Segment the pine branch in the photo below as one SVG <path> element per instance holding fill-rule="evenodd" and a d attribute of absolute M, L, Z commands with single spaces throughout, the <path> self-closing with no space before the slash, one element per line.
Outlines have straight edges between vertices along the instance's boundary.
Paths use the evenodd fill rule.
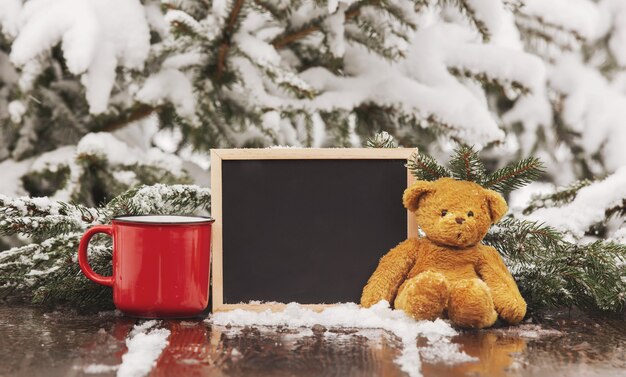
<path fill-rule="evenodd" d="M 626 273 L 626 245 L 602 241 L 580 245 L 566 241 L 563 233 L 545 225 L 512 218 L 507 218 L 498 225 L 493 227 L 483 241 L 496 248 L 504 257 L 530 307 L 535 310 L 545 307 L 569 307 L 573 306 L 592 311 L 620 311 L 626 306 L 626 283 L 623 279 Z"/>
<path fill-rule="evenodd" d="M 220 81 L 222 77 L 224 70 L 226 58 L 229 49 L 231 45 L 231 39 L 233 34 L 234 28 L 244 4 L 244 0 L 236 0 L 232 8 L 228 17 L 228 20 L 223 32 L 223 41 L 218 49 L 217 60 L 215 75 L 215 80 Z"/>
<path fill-rule="evenodd" d="M 271 14 L 275 19 L 282 19 L 288 14 L 288 10 L 282 10 L 276 6 L 269 1 L 261 0 L 254 0 L 255 4 Z"/>
<path fill-rule="evenodd" d="M 115 216 L 125 214 L 191 214 L 198 210 L 208 210 L 210 206 L 210 193 L 208 189 L 190 185 L 166 185 L 158 184 L 153 186 L 141 186 L 130 190 L 111 201 L 106 207 L 96 209 L 36 198 L 26 198 L 14 199 L 0 197 L 0 234 L 19 233 L 25 234 L 38 238 L 49 238 L 44 241 L 0 252 L 0 297 L 19 297 L 32 298 L 33 302 L 48 305 L 69 304 L 78 309 L 112 309 L 111 290 L 89 282 L 80 272 L 75 258 L 78 242 L 85 228 L 95 222 L 108 223 Z M 109 238 L 94 239 L 89 251 L 91 264 L 95 270 L 104 275 L 111 275 L 111 242 Z"/>
<path fill-rule="evenodd" d="M 387 132 L 383 131 L 376 134 L 373 138 L 369 138 L 366 143 L 366 146 L 370 148 L 397 148 L 398 146 L 397 142 L 395 141 L 394 137 Z"/>
<path fill-rule="evenodd" d="M 590 180 L 585 179 L 577 182 L 567 187 L 550 194 L 534 196 L 528 205 L 523 211 L 525 215 L 529 214 L 540 208 L 557 207 L 570 202 L 575 199 L 579 190 L 594 183 Z"/>
<path fill-rule="evenodd" d="M 492 227 L 483 241 L 487 244 L 494 247 L 509 259 L 521 261 L 527 261 L 529 257 L 548 249 L 552 250 L 559 247 L 563 239 L 563 235 L 554 229 L 541 223 L 515 219 L 511 217 L 507 217 Z"/>
<path fill-rule="evenodd" d="M 522 82 L 494 77 L 489 75 L 489 72 L 482 72 L 473 70 L 466 67 L 448 67 L 448 71 L 459 79 L 472 79 L 484 85 L 489 85 L 500 88 L 502 90 L 507 91 L 511 91 L 516 95 L 527 95 L 531 93 L 531 88 L 527 86 Z"/>
<path fill-rule="evenodd" d="M 479 184 L 483 183 L 485 179 L 485 167 L 479 157 L 478 152 L 473 149 L 473 147 L 461 146 L 454 151 L 454 154 L 449 164 L 453 177 L 459 180 L 463 180 L 475 182 Z"/>
<path fill-rule="evenodd" d="M 534 181 L 540 177 L 543 172 L 543 165 L 540 160 L 534 157 L 530 157 L 516 163 L 510 165 L 498 170 L 486 177 L 484 187 L 489 188 L 504 193 L 509 192 L 524 186 L 529 183 Z"/>
<path fill-rule="evenodd" d="M 28 217 L 10 217 L 0 220 L 0 235 L 2 236 L 18 234 L 26 236 L 48 237 L 84 229 L 84 223 L 75 217 L 59 215 L 49 215 L 41 217 L 30 216 Z"/>
<path fill-rule="evenodd" d="M 488 42 L 491 36 L 491 33 L 486 24 L 482 20 L 477 17 L 476 10 L 472 6 L 467 0 L 441 0 L 442 3 L 446 4 L 446 3 L 454 7 L 459 10 L 462 14 L 466 16 L 469 22 L 479 33 L 482 37 L 484 42 Z"/>
<path fill-rule="evenodd" d="M 98 221 L 103 215 L 96 209 L 83 206 L 50 200 L 46 198 L 32 198 L 24 197 L 15 199 L 0 195 L 0 235 L 8 235 L 19 234 L 29 236 L 52 236 L 73 231 L 83 230 L 89 225 Z"/>
<path fill-rule="evenodd" d="M 417 179 L 422 180 L 433 181 L 445 177 L 451 177 L 452 173 L 447 169 L 439 164 L 431 157 L 418 151 L 411 156 L 406 166 Z"/>
<path fill-rule="evenodd" d="M 167 185 L 157 184 L 152 186 L 142 186 L 129 190 L 123 194 L 113 199 L 105 208 L 108 219 L 122 215 L 155 214 L 190 214 L 198 210 L 210 210 L 210 190 L 193 185 Z"/>
<path fill-rule="evenodd" d="M 128 113 L 124 113 L 117 117 L 109 121 L 105 122 L 102 126 L 97 129 L 97 131 L 102 132 L 113 132 L 120 129 L 124 128 L 128 125 L 143 119 L 161 110 L 161 106 L 155 106 L 140 104 Z"/>
<path fill-rule="evenodd" d="M 80 311 L 86 311 L 90 312 L 114 309 L 110 288 L 93 283 L 84 276 L 74 258 L 78 244 L 78 240 L 65 247 L 61 245 L 57 247 L 57 255 L 55 259 L 58 269 L 38 277 L 30 286 L 34 294 L 32 298 L 33 303 L 52 307 L 63 305 L 68 305 Z M 92 241 L 88 251 L 90 266 L 98 273 L 104 276 L 112 276 L 112 245 L 109 238 L 102 241 Z"/>
<path fill-rule="evenodd" d="M 281 49 L 297 41 L 306 37 L 315 32 L 321 31 L 323 22 L 325 21 L 326 17 L 321 17 L 310 23 L 306 24 L 295 30 L 288 31 L 278 36 L 272 41 L 272 45 L 277 49 Z M 365 3 L 363 2 L 352 5 L 345 13 L 345 23 L 352 19 L 358 17 L 360 13 L 360 9 Z"/>
<path fill-rule="evenodd" d="M 42 242 L 14 248 L 0 252 L 0 297 L 6 297 L 10 295 L 27 295 L 35 289 L 38 285 L 46 283 L 48 278 L 60 270 L 62 266 L 69 263 L 75 264 L 72 258 L 76 251 L 82 232 L 66 234 L 50 238 Z"/>

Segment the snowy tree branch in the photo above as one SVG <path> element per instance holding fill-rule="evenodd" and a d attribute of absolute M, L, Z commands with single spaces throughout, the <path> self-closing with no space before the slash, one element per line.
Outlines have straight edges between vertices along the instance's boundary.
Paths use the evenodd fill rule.
<path fill-rule="evenodd" d="M 284 33 L 278 36 L 272 41 L 272 45 L 277 49 L 281 49 L 296 41 L 304 38 L 311 34 L 322 30 L 322 25 L 326 18 L 322 18 L 314 21 L 314 22 L 307 24 L 296 30 Z M 358 17 L 360 13 L 360 8 L 362 4 L 355 5 L 349 10 L 345 12 L 345 18 L 346 22 L 351 19 Z"/>
<path fill-rule="evenodd" d="M 237 0 L 233 6 L 230 12 L 227 23 L 224 29 L 223 34 L 223 41 L 218 49 L 216 70 L 215 74 L 215 78 L 218 82 L 223 75 L 225 64 L 227 54 L 232 42 L 231 41 L 233 35 L 233 31 L 237 20 L 244 4 L 244 0 Z"/>

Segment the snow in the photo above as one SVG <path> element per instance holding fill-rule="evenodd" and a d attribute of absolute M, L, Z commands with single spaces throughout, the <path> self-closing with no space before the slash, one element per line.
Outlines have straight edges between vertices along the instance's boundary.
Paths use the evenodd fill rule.
<path fill-rule="evenodd" d="M 182 169 L 182 160 L 174 155 L 165 153 L 157 148 L 151 148 L 145 151 L 137 147 L 132 146 L 120 140 L 110 133 L 104 132 L 99 133 L 91 133 L 86 135 L 81 139 L 76 148 L 76 154 L 94 155 L 105 159 L 111 164 L 115 165 L 128 166 L 138 164 L 153 165 L 166 170 L 176 176 L 181 176 L 185 173 Z"/>
<path fill-rule="evenodd" d="M 345 52 L 345 41 L 344 37 L 345 33 L 345 12 L 346 6 L 342 4 L 334 13 L 325 20 L 325 28 L 327 32 L 327 42 L 329 46 L 331 54 L 336 57 L 342 57 Z M 331 5 L 329 2 L 329 9 Z"/>
<path fill-rule="evenodd" d="M 165 68 L 176 69 L 180 69 L 200 64 L 206 58 L 206 54 L 199 52 L 188 52 L 190 53 L 177 54 L 167 58 L 163 63 L 162 67 Z"/>
<path fill-rule="evenodd" d="M 553 116 L 552 107 L 545 92 L 545 87 L 533 93 L 518 99 L 513 106 L 513 107 L 503 114 L 502 119 L 505 124 L 511 125 L 517 123 L 523 124 L 524 128 L 523 134 L 519 136 L 522 155 L 529 155 L 536 139 L 538 130 L 542 127 L 551 125 Z"/>
<path fill-rule="evenodd" d="M 64 146 L 52 151 L 44 153 L 35 159 L 30 168 L 31 171 L 40 172 L 46 170 L 55 173 L 63 166 L 67 166 L 71 160 L 73 160 L 77 149 L 73 146 Z"/>
<path fill-rule="evenodd" d="M 24 276 L 35 276 L 39 277 L 43 276 L 48 275 L 60 269 L 61 267 L 57 265 L 49 268 L 45 270 L 40 270 L 32 269 Z"/>
<path fill-rule="evenodd" d="M 132 171 L 114 171 L 111 173 L 114 179 L 119 182 L 130 187 L 140 182 L 137 179 L 136 174 Z"/>
<path fill-rule="evenodd" d="M 271 130 L 275 132 L 281 131 L 280 130 L 280 122 L 281 118 L 279 113 L 275 111 L 268 111 L 263 114 L 262 119 L 262 125 L 264 129 Z"/>
<path fill-rule="evenodd" d="M 8 105 L 8 111 L 12 122 L 15 123 L 20 123 L 22 119 L 22 117 L 25 113 L 26 112 L 26 108 L 24 104 L 20 101 L 16 100 L 11 102 Z"/>
<path fill-rule="evenodd" d="M 616 206 L 621 205 L 626 195 L 626 166 L 619 169 L 613 174 L 603 180 L 580 189 L 574 200 L 567 204 L 560 207 L 552 208 L 542 208 L 529 215 L 528 219 L 542 222 L 562 230 L 569 232 L 578 238 L 582 238 L 591 225 L 604 220 L 606 210 Z"/>
<path fill-rule="evenodd" d="M 0 171 L 1 175 L 0 184 L 0 193 L 9 196 L 20 196 L 26 193 L 23 187 L 21 178 L 29 169 L 33 162 L 32 158 L 19 161 L 8 159 L 0 162 Z"/>
<path fill-rule="evenodd" d="M 136 95 L 137 99 L 141 102 L 157 106 L 162 104 L 167 100 L 175 106 L 177 113 L 184 117 L 193 118 L 195 112 L 196 100 L 193 91 L 193 87 L 191 82 L 184 73 L 176 69 L 165 69 L 149 77 L 146 81 L 141 89 Z"/>
<path fill-rule="evenodd" d="M 175 9 L 171 9 L 167 11 L 164 17 L 165 21 L 169 24 L 177 23 L 182 24 L 189 28 L 191 30 L 196 33 L 202 33 L 202 26 L 195 19 L 185 12 Z"/>
<path fill-rule="evenodd" d="M 167 340 L 170 334 L 170 330 L 159 328 L 153 328 L 157 325 L 157 321 L 148 321 L 141 324 L 135 325 L 129 334 L 129 336 L 126 340 L 127 352 L 122 357 L 122 362 L 117 371 L 117 377 L 141 377 L 147 375 L 152 369 L 161 353 L 168 343 Z"/>
<path fill-rule="evenodd" d="M 623 124 L 623 120 L 626 119 L 626 97 L 610 86 L 607 81 L 596 71 L 583 65 L 574 55 L 567 55 L 558 60 L 549 75 L 550 86 L 556 91 L 565 95 L 562 105 L 562 117 L 571 130 L 580 134 L 581 145 L 586 156 L 590 158 L 599 152 L 603 158 L 604 164 L 609 171 L 613 171 L 623 165 L 626 160 L 626 128 Z M 596 174 L 602 174 L 598 170 Z"/>
<path fill-rule="evenodd" d="M 122 363 L 118 365 L 91 364 L 83 368 L 83 372 L 87 374 L 95 374 L 110 373 L 116 371 L 117 377 L 142 377 L 148 374 L 156 364 L 157 359 L 168 344 L 168 339 L 170 331 L 162 328 L 158 328 L 159 322 L 155 320 L 149 320 L 142 323 L 136 324 L 130 332 L 126 340 L 127 351 L 122 357 Z"/>
<path fill-rule="evenodd" d="M 253 9 L 247 11 L 232 38 L 234 54 L 226 63 L 244 79 L 225 90 L 227 96 L 249 109 L 286 110 L 302 110 L 312 119 L 320 120 L 319 112 L 351 110 L 355 107 L 375 104 L 415 118 L 426 128 L 430 122 L 443 124 L 454 137 L 478 146 L 505 139 L 496 118 L 487 107 L 483 89 L 463 83 L 449 72 L 450 68 L 477 76 L 483 75 L 504 85 L 520 84 L 537 93 L 545 84 L 544 64 L 537 58 L 519 49 L 519 37 L 512 34 L 513 21 L 500 0 L 467 1 L 474 15 L 496 38 L 518 40 L 513 49 L 498 45 L 483 43 L 467 25 L 447 22 L 435 6 L 420 14 L 406 0 L 393 1 L 392 7 L 420 27 L 414 31 L 402 25 L 387 14 L 365 6 L 359 15 L 385 40 L 384 48 L 405 55 L 406 59 L 390 62 L 349 41 L 346 37 L 355 32 L 355 23 L 346 23 L 344 12 L 355 0 L 334 0 L 326 4 L 302 3 L 289 10 L 288 21 L 280 26 L 266 14 Z M 155 54 L 189 44 L 189 48 L 175 49 L 139 88 L 131 90 L 137 100 L 155 106 L 171 102 L 180 116 L 199 123 L 195 116 L 200 102 L 192 84 L 195 73 L 187 68 L 206 65 L 208 54 L 196 45 L 174 39 L 172 33 L 164 30 L 163 24 L 183 24 L 211 43 L 221 34 L 220 25 L 228 13 L 228 2 L 215 2 L 206 18 L 196 20 L 181 9 L 167 9 L 161 18 L 152 4 L 142 7 L 138 0 L 61 0 L 53 2 L 31 0 L 20 12 L 19 32 L 12 49 L 12 60 L 18 65 L 36 71 L 33 61 L 60 41 L 70 72 L 82 76 L 92 113 L 106 111 L 117 65 L 130 69 L 138 69 L 144 65 L 150 51 L 148 25 L 153 25 L 165 40 L 152 46 Z M 345 72 L 334 74 L 318 66 L 298 74 L 294 69 L 299 63 L 295 56 L 283 60 L 285 50 L 278 52 L 269 41 L 285 29 L 295 29 L 324 16 L 321 26 L 325 34 L 313 33 L 302 42 L 311 45 L 325 42 L 329 53 L 345 60 Z M 278 142 L 299 145 L 308 129 L 295 120 L 287 118 L 271 128 Z M 232 136 L 243 144 L 251 138 L 268 136 L 259 130 L 252 129 L 244 135 Z M 302 92 L 321 92 L 316 98 L 296 98 L 283 87 L 294 88 Z M 22 74 L 26 86 L 31 85 L 34 74 Z M 325 137 L 316 137 L 317 145 L 322 145 Z M 360 140 L 352 135 L 349 143 L 356 144 Z M 315 127 L 326 131 L 324 121 Z M 287 4 L 281 3 L 276 7 L 283 9 Z"/>
<path fill-rule="evenodd" d="M 22 0 L 0 0 L 0 30 L 5 34 L 10 36 L 14 36 L 17 32 L 18 27 L 17 23 L 22 6 Z"/>
<path fill-rule="evenodd" d="M 132 208 L 137 208 L 140 213 L 189 213 L 199 210 L 194 207 L 189 208 L 185 203 L 177 203 L 177 199 L 181 198 L 183 193 L 192 191 L 198 200 L 204 200 L 208 201 L 210 198 L 210 189 L 204 188 L 194 185 L 172 185 L 157 184 L 140 188 L 133 197 L 129 201 L 128 205 Z"/>
<path fill-rule="evenodd" d="M 534 196 L 549 194 L 553 193 L 557 188 L 551 183 L 539 182 L 534 182 L 511 192 L 507 201 L 508 206 L 512 213 L 517 214 L 522 212 L 530 203 Z"/>
<path fill-rule="evenodd" d="M 17 38 L 13 42 L 11 52 L 11 61 L 18 66 L 24 66 L 52 48 L 56 44 L 61 42 L 64 57 L 70 72 L 76 75 L 82 75 L 82 82 L 86 89 L 86 96 L 93 114 L 105 112 L 115 79 L 117 65 L 130 69 L 141 69 L 148 56 L 150 45 L 149 29 L 143 8 L 139 0 L 31 0 L 26 2 L 19 15 Z"/>
<path fill-rule="evenodd" d="M 548 1 L 542 0 L 524 0 L 524 4 L 520 9 L 524 14 L 542 19 L 545 22 L 562 28 L 566 30 L 574 30 L 584 38 L 591 38 L 595 36 L 596 30 L 600 15 L 597 8 L 591 0 L 552 0 Z"/>
<path fill-rule="evenodd" d="M 235 34 L 233 41 L 237 44 L 240 49 L 250 57 L 252 61 L 262 65 L 269 64 L 276 65 L 280 64 L 281 58 L 277 51 L 269 44 L 255 37 L 244 31 L 242 31 Z"/>
<path fill-rule="evenodd" d="M 366 329 L 383 329 L 392 333 L 402 340 L 403 348 L 401 355 L 394 361 L 411 377 L 420 376 L 421 358 L 450 364 L 475 361 L 476 359 L 467 355 L 459 349 L 457 345 L 450 342 L 451 337 L 458 334 L 447 322 L 440 319 L 433 321 L 416 321 L 409 317 L 402 311 L 392 310 L 387 302 L 382 301 L 369 308 L 362 308 L 353 303 L 341 304 L 316 312 L 295 303 L 289 303 L 283 311 L 273 312 L 269 310 L 261 312 L 255 312 L 238 309 L 227 312 L 214 313 L 208 321 L 214 325 L 229 326 L 276 326 L 281 325 L 297 328 L 309 328 L 318 324 L 327 327 L 336 327 Z M 428 345 L 424 347 L 417 347 L 417 336 L 427 338 Z"/>
<path fill-rule="evenodd" d="M 52 196 L 55 200 L 70 201 L 73 193 L 80 184 L 79 180 L 83 173 L 83 166 L 77 163 L 76 158 L 87 155 L 96 156 L 107 161 L 111 166 L 111 173 L 118 182 L 130 186 L 138 183 L 136 175 L 133 171 L 124 169 L 132 168 L 136 165 L 147 165 L 161 168 L 177 177 L 182 177 L 186 174 L 183 168 L 183 161 L 174 154 L 164 152 L 158 148 L 150 147 L 148 142 L 142 139 L 141 135 L 151 128 L 150 124 L 137 124 L 136 127 L 129 127 L 115 134 L 107 133 L 91 133 L 84 136 L 79 142 L 77 146 L 64 146 L 52 151 L 40 154 L 36 159 L 24 162 L 22 170 L 17 169 L 15 179 L 6 183 L 20 184 L 19 177 L 28 172 L 57 172 L 61 169 L 69 169 L 69 176 L 65 185 L 59 188 Z M 0 163 L 0 167 L 14 164 L 16 163 L 7 161 Z M 18 196 L 23 192 L 13 190 Z M 0 194 L 3 188 L 0 183 Z M 8 190 L 6 194 L 12 194 Z"/>
<path fill-rule="evenodd" d="M 484 144 L 504 137 L 495 120 L 476 96 L 449 73 L 449 67 L 459 68 L 477 74 L 484 72 L 491 78 L 508 82 L 518 82 L 536 91 L 545 83 L 544 66 L 538 58 L 523 52 L 489 46 L 473 42 L 471 35 L 459 27 L 451 24 L 439 24 L 419 30 L 412 38 L 406 60 L 390 63 L 360 48 L 347 45 L 345 53 L 346 76 L 337 76 L 322 68 L 311 68 L 301 74 L 305 81 L 311 83 L 320 94 L 304 106 L 327 112 L 333 109 L 351 109 L 367 103 L 375 103 L 385 107 L 391 107 L 403 112 L 417 114 L 423 119 L 431 116 L 452 128 L 452 133 L 471 144 Z"/>
<path fill-rule="evenodd" d="M 619 0 L 603 0 L 599 2 L 599 8 L 603 17 L 599 25 L 600 26 L 605 28 L 605 34 L 610 33 L 609 40 L 609 48 L 619 65 L 623 67 L 626 66 L 626 2 Z"/>
<path fill-rule="evenodd" d="M 342 5 L 344 9 L 356 2 L 358 0 L 328 0 L 327 4 L 328 10 L 328 12 L 332 14 L 333 13 L 337 12 L 338 8 Z"/>
<path fill-rule="evenodd" d="M 490 34 L 498 33 L 502 24 L 502 20 L 504 17 L 504 9 L 502 1 L 498 0 L 466 0 L 467 6 L 472 9 L 475 18 L 481 21 L 486 27 Z"/>

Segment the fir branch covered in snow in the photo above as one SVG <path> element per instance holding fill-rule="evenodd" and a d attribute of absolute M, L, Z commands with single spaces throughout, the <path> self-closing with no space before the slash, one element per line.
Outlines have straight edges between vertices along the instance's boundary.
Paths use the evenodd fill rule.
<path fill-rule="evenodd" d="M 56 200 L 81 203 L 96 206 L 124 192 L 129 188 L 142 184 L 164 183 L 168 184 L 183 183 L 190 183 L 190 179 L 183 166 L 183 160 L 174 155 L 167 154 L 157 148 L 144 149 L 130 145 L 109 133 L 90 133 L 83 137 L 76 146 L 63 146 L 27 161 L 27 167 L 22 174 L 18 192 L 26 191 L 35 196 L 46 196 Z M 73 208 L 80 211 L 82 207 L 78 206 Z"/>
<path fill-rule="evenodd" d="M 110 289 L 89 282 L 80 271 L 76 258 L 79 239 L 88 227 L 95 224 L 109 223 L 113 217 L 124 214 L 206 214 L 209 208 L 210 196 L 209 190 L 191 185 L 166 185 L 159 184 L 151 186 L 139 186 L 120 195 L 105 206 L 92 208 L 41 198 L 26 198 L 12 199 L 0 195 L 0 233 L 5 234 L 22 234 L 31 236 L 35 242 L 0 252 L 0 297 L 5 298 L 31 299 L 37 303 L 49 305 L 68 304 L 80 309 L 100 309 L 112 307 Z M 104 237 L 94 239 L 90 245 L 89 254 L 90 265 L 100 274 L 111 275 L 112 240 Z"/>
<path fill-rule="evenodd" d="M 260 146 L 279 145 L 311 146 L 361 144 L 381 129 L 400 137 L 407 126 L 417 130 L 432 128 L 469 143 L 487 144 L 504 138 L 492 111 L 483 100 L 487 87 L 493 84 L 531 94 L 541 88 L 545 70 L 540 60 L 525 52 L 511 50 L 486 41 L 496 36 L 510 11 L 501 0 L 479 1 L 342 1 L 330 3 L 308 2 L 226 1 L 207 6 L 203 1 L 119 1 L 102 4 L 94 0 L 25 3 L 21 0 L 8 0 L 11 6 L 0 12 L 0 25 L 4 32 L 2 61 L 10 67 L 6 96 L 12 114 L 0 123 L 7 129 L 16 124 L 24 126 L 20 133 L 10 132 L 5 153 L 21 158 L 68 143 L 75 143 L 88 132 L 112 131 L 156 113 L 163 128 L 175 128 L 183 131 L 182 145 L 189 143 L 202 150 L 215 146 Z M 72 132 L 71 139 L 46 141 L 43 125 L 51 120 Z M 337 117 L 352 118 L 354 125 L 343 132 L 333 132 Z M 470 87 L 454 73 L 471 76 L 477 84 Z M 391 110 L 397 114 L 391 117 L 369 116 L 373 112 L 381 114 Z M 265 114 L 278 114 L 268 123 Z"/>
<path fill-rule="evenodd" d="M 191 185 L 167 185 L 157 184 L 152 186 L 143 186 L 132 189 L 115 198 L 107 205 L 106 209 L 108 218 L 123 215 L 156 214 L 189 214 L 200 211 L 206 212 L 210 211 L 210 193 L 209 189 Z"/>
<path fill-rule="evenodd" d="M 626 212 L 626 168 L 622 167 L 613 174 L 602 180 L 593 182 L 583 181 L 557 192 L 539 197 L 532 202 L 525 212 L 530 219 L 542 221 L 570 234 L 579 239 L 590 233 L 591 228 L 599 225 L 608 226 L 612 219 L 616 217 L 620 226 L 624 224 Z"/>
<path fill-rule="evenodd" d="M 370 148 L 396 148 L 399 146 L 393 136 L 388 133 L 384 131 L 376 134 L 373 138 L 368 139 L 366 145 Z"/>
<path fill-rule="evenodd" d="M 567 241 L 567 235 L 551 227 L 535 222 L 508 217 L 492 228 L 485 239 L 486 243 L 493 246 L 503 255 L 519 286 L 524 297 L 532 310 L 548 307 L 577 307 L 590 310 L 619 311 L 626 307 L 626 245 L 613 242 L 599 241 L 583 244 L 579 244 Z"/>

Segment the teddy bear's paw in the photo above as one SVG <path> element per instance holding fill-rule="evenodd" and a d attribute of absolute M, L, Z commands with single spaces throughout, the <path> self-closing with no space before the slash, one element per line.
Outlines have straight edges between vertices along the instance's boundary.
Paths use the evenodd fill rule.
<path fill-rule="evenodd" d="M 450 289 L 450 295 L 448 305 L 448 315 L 452 322 L 459 327 L 478 328 L 484 328 L 493 325 L 497 319 L 497 315 L 489 289 L 485 283 L 478 279 L 469 279 L 459 281 L 452 285 Z"/>
<path fill-rule="evenodd" d="M 375 295 L 368 294 L 364 294 L 361 299 L 360 305 L 365 308 L 368 308 L 379 302 L 378 297 L 380 295 L 373 296 Z"/>
<path fill-rule="evenodd" d="M 394 304 L 395 308 L 402 310 L 417 320 L 433 320 L 441 316 L 447 304 L 448 298 L 448 284 L 444 275 L 434 272 L 428 271 L 420 274 L 406 281 L 400 289 Z"/>
<path fill-rule="evenodd" d="M 510 324 L 516 324 L 520 322 L 524 317 L 526 313 L 526 303 L 522 300 L 511 300 L 511 302 L 499 311 L 499 313 L 503 320 Z"/>

